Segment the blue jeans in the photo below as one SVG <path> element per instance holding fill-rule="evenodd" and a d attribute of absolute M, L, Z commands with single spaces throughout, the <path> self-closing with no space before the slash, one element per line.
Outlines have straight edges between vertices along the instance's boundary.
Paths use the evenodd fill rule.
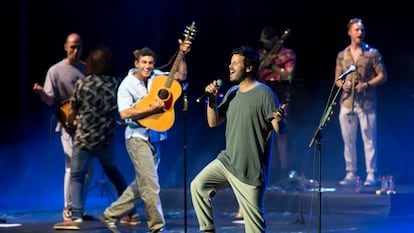
<path fill-rule="evenodd" d="M 72 219 L 82 218 L 84 211 L 85 198 L 82 198 L 82 193 L 89 187 L 85 187 L 84 183 L 85 175 L 87 172 L 90 165 L 93 161 L 94 157 L 98 158 L 103 170 L 106 175 L 110 180 L 114 186 L 119 196 L 120 196 L 127 186 L 126 180 L 125 179 L 117 167 L 115 166 L 114 151 L 113 145 L 108 145 L 107 147 L 89 150 L 87 149 L 82 149 L 75 147 L 72 155 L 71 172 L 70 183 L 71 187 L 70 192 L 72 200 Z"/>

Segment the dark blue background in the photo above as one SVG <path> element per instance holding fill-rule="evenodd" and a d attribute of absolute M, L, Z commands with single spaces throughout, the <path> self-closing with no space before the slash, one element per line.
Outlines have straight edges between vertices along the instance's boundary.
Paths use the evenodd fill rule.
<path fill-rule="evenodd" d="M 332 1 L 245 1 L 241 0 L 213 1 L 140 1 L 136 0 L 120 1 L 49 1 L 36 1 L 20 0 L 4 6 L 1 14 L 3 67 L 0 130 L 0 162 L 1 180 L 0 209 L 24 209 L 61 208 L 63 204 L 63 187 L 64 159 L 58 134 L 54 132 L 55 121 L 52 117 L 53 113 L 31 89 L 35 82 L 42 84 L 48 68 L 65 56 L 63 45 L 68 34 L 75 31 L 82 36 L 85 45 L 84 58 L 92 46 L 102 42 L 108 44 L 114 51 L 117 65 L 116 72 L 119 77 L 124 77 L 133 64 L 132 50 L 147 46 L 155 50 L 158 56 L 158 65 L 165 65 L 178 48 L 177 39 L 182 37 L 184 27 L 194 21 L 198 29 L 191 51 L 187 56 L 189 86 L 188 91 L 189 107 L 187 112 L 183 112 L 181 98 L 176 102 L 176 121 L 169 133 L 169 140 L 162 145 L 163 154 L 159 170 L 161 188 L 184 187 L 201 168 L 214 158 L 224 145 L 224 127 L 208 128 L 205 119 L 205 107 L 194 100 L 203 92 L 204 86 L 212 80 L 222 78 L 225 83 L 223 89 L 228 88 L 227 70 L 230 50 L 246 44 L 258 49 L 260 29 L 269 24 L 280 25 L 282 29 L 290 28 L 292 32 L 285 44 L 296 51 L 298 61 L 293 112 L 289 124 L 289 165 L 291 169 L 304 171 L 309 178 L 317 172 L 318 154 L 315 147 L 309 148 L 309 143 L 318 124 L 332 85 L 336 53 L 349 44 L 346 25 L 350 18 L 359 17 L 363 19 L 366 27 L 366 42 L 380 50 L 384 57 L 390 80 L 379 88 L 378 125 L 378 159 L 380 174 L 391 174 L 397 177 L 397 183 L 414 183 L 412 171 L 413 157 L 413 82 L 414 60 L 411 30 L 414 21 L 410 8 L 396 2 L 361 1 L 357 3 L 339 3 Z M 332 117 L 322 132 L 322 181 L 338 181 L 344 176 L 343 147 L 335 108 Z M 133 171 L 123 143 L 123 127 L 117 129 L 118 164 L 129 181 L 133 178 Z M 359 141 L 359 172 L 363 175 L 362 145 Z M 102 177 L 102 173 L 98 164 L 92 186 Z"/>

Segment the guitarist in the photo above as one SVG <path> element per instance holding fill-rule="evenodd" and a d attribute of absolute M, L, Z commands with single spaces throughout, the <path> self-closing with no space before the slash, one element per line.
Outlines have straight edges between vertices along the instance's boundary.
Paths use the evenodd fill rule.
<path fill-rule="evenodd" d="M 137 120 L 162 112 L 164 107 L 164 102 L 156 95 L 149 105 L 138 105 L 144 98 L 148 96 L 151 90 L 152 81 L 159 75 L 166 74 L 160 70 L 154 68 L 156 59 L 155 53 L 149 47 L 144 47 L 134 52 L 134 68 L 130 69 L 127 76 L 123 80 L 118 89 L 118 109 L 120 116 L 126 123 L 125 134 L 125 144 L 133 166 L 135 171 L 135 178 L 129 186 L 121 196 L 107 208 L 99 218 L 104 225 L 112 232 L 117 232 L 116 221 L 135 207 L 141 197 L 146 210 L 147 226 L 150 232 L 161 232 L 165 227 L 165 222 L 159 194 L 160 188 L 157 170 L 157 156 L 150 140 L 150 130 L 137 122 Z M 178 69 L 174 76 L 174 80 L 186 80 L 187 66 L 183 56 L 179 62 Z M 190 51 L 191 42 L 179 40 L 180 48 L 180 52 L 186 53 Z"/>
<path fill-rule="evenodd" d="M 262 43 L 263 47 L 258 50 L 264 65 L 260 71 L 259 69 L 259 81 L 264 82 L 276 92 L 280 102 L 285 104 L 285 117 L 288 118 L 289 114 L 289 105 L 291 102 L 292 80 L 295 74 L 296 66 L 296 56 L 293 50 L 288 48 L 286 48 L 282 43 L 275 54 L 270 54 L 266 56 L 267 54 L 280 39 L 276 29 L 270 26 L 266 26 L 261 32 L 261 36 L 259 40 Z M 277 151 L 279 155 L 279 179 L 277 183 L 279 183 L 288 177 L 288 170 L 287 152 L 288 148 L 287 143 L 287 134 L 276 134 L 277 147 Z"/>
<path fill-rule="evenodd" d="M 83 49 L 83 44 L 80 35 L 76 33 L 73 33 L 68 35 L 64 44 L 64 49 L 66 53 L 66 57 L 50 67 L 46 75 L 44 86 L 42 86 L 36 83 L 33 87 L 34 92 L 39 95 L 43 102 L 50 106 L 55 106 L 57 115 L 58 115 L 61 104 L 68 100 L 72 95 L 76 83 L 79 79 L 83 79 L 86 74 L 85 62 L 81 60 Z M 71 207 L 70 184 L 71 161 L 73 149 L 73 140 L 75 131 L 64 126 L 67 126 L 62 122 L 58 121 L 56 128 L 56 132 L 61 132 L 61 141 L 65 158 L 64 192 L 64 207 L 62 215 L 64 220 L 71 220 Z M 93 171 L 91 165 L 89 173 L 86 177 L 85 182 L 88 186 Z M 87 196 L 87 189 L 85 189 L 84 198 Z"/>

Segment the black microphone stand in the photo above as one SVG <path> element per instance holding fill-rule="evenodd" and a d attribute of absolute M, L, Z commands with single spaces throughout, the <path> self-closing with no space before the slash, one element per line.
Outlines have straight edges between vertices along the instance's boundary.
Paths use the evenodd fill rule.
<path fill-rule="evenodd" d="M 318 171 L 318 223 L 318 232 L 320 233 L 321 231 L 321 207 L 322 195 L 321 188 L 322 184 L 321 180 L 322 172 L 322 162 L 321 157 L 322 145 L 321 141 L 322 137 L 322 130 L 326 123 L 330 118 L 331 114 L 333 113 L 332 110 L 333 106 L 336 105 L 336 100 L 344 84 L 345 79 L 342 79 L 342 81 L 341 85 L 338 89 L 333 97 L 331 99 L 333 91 L 336 85 L 335 86 L 336 81 L 335 80 L 331 89 L 330 95 L 328 99 L 328 104 L 325 109 L 322 115 L 321 119 L 317 128 L 315 131 L 311 141 L 308 147 L 312 147 L 315 142 L 317 143 L 318 157 L 318 162 L 319 166 Z"/>
<path fill-rule="evenodd" d="M 182 84 L 183 88 L 183 137 L 183 148 L 184 152 L 183 153 L 184 173 L 183 175 L 184 179 L 183 184 L 184 190 L 184 233 L 188 232 L 187 231 L 187 122 L 188 102 L 187 91 L 188 83 L 184 83 Z"/>

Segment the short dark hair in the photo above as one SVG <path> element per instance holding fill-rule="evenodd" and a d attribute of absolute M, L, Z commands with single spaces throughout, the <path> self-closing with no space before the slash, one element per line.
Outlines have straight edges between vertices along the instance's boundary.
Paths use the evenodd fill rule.
<path fill-rule="evenodd" d="M 250 72 L 254 75 L 256 75 L 258 68 L 260 64 L 260 57 L 259 53 L 248 46 L 244 46 L 237 48 L 233 49 L 232 54 L 232 55 L 237 54 L 238 54 L 244 57 L 244 65 L 245 67 L 252 66 L 252 71 Z"/>
<path fill-rule="evenodd" d="M 86 69 L 88 76 L 89 74 L 102 75 L 111 75 L 113 71 L 113 56 L 112 52 L 110 48 L 103 44 L 98 44 L 100 45 L 95 46 L 90 52 L 86 60 Z"/>
<path fill-rule="evenodd" d="M 356 23 L 360 23 L 363 24 L 362 19 L 358 18 L 353 18 L 351 19 L 350 19 L 347 25 L 347 29 L 349 30 L 352 24 Z"/>
<path fill-rule="evenodd" d="M 143 47 L 145 48 L 142 48 L 138 50 L 136 50 L 133 52 L 135 60 L 137 60 L 138 61 L 141 56 L 152 56 L 154 58 L 154 62 L 156 60 L 156 56 L 154 51 L 151 49 L 147 47 Z"/>

